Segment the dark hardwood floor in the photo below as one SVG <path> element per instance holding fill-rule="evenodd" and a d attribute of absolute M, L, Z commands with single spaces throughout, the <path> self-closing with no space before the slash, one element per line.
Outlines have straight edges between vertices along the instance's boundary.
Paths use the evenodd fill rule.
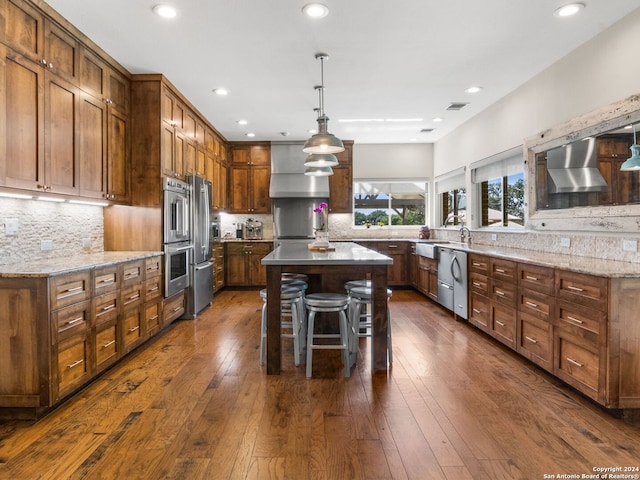
<path fill-rule="evenodd" d="M 598 467 L 640 467 L 640 426 L 615 417 L 464 322 L 455 322 L 449 313 L 413 291 L 396 290 L 392 298 L 394 364 L 386 375 L 370 375 L 369 339 L 361 339 L 358 366 L 349 379 L 343 378 L 338 351 L 319 351 L 314 354 L 314 379 L 306 379 L 304 366 L 293 366 L 290 340 L 286 340 L 281 376 L 266 376 L 259 364 L 259 330 L 261 301 L 257 291 L 224 291 L 216 296 L 214 304 L 195 320 L 177 321 L 165 333 L 105 373 L 99 379 L 38 422 L 0 421 L 0 478 L 15 480 L 50 479 L 332 479 L 541 479 L 560 474 L 589 475 Z"/>

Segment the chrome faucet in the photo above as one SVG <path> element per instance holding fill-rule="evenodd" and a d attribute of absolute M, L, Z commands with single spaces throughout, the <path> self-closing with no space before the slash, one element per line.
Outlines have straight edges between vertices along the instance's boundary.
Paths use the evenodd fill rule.
<path fill-rule="evenodd" d="M 464 218 L 461 217 L 461 216 L 454 214 L 449 214 L 445 220 L 443 224 L 443 227 L 446 227 L 449 222 L 453 220 L 453 221 L 458 220 L 460 221 L 462 226 L 464 226 Z"/>
<path fill-rule="evenodd" d="M 465 237 L 469 246 L 471 243 L 471 233 L 468 227 L 464 226 L 463 225 L 460 229 L 460 239 L 461 243 L 465 243 Z"/>

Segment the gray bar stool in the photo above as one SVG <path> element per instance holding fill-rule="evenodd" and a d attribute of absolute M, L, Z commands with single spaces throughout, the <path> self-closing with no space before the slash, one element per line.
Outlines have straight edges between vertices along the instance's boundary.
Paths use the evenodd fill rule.
<path fill-rule="evenodd" d="M 350 299 L 349 318 L 351 328 L 354 333 L 349 351 L 352 361 L 355 361 L 358 349 L 358 337 L 373 337 L 373 328 L 372 315 L 367 311 L 371 309 L 372 297 L 372 292 L 371 287 L 355 286 L 348 290 Z M 388 350 L 389 363 L 393 363 L 392 333 L 390 311 L 387 304 L 386 316 L 387 314 Z M 391 296 L 393 291 L 387 288 L 387 301 Z"/>
<path fill-rule="evenodd" d="M 337 349 L 342 350 L 342 359 L 344 367 L 344 377 L 350 377 L 349 346 L 351 342 L 350 326 L 347 318 L 346 311 L 349 305 L 349 296 L 335 293 L 315 293 L 306 295 L 305 302 L 308 313 L 307 338 L 307 356 L 306 377 L 312 378 L 312 364 L 313 350 L 318 349 Z M 314 332 L 314 327 L 315 317 L 317 312 L 323 312 L 338 313 L 339 325 L 339 334 L 322 334 Z M 316 339 L 328 339 L 326 338 L 339 339 L 339 343 L 325 344 L 318 344 L 313 341 Z"/>
<path fill-rule="evenodd" d="M 306 283 L 302 282 L 305 286 L 282 285 L 281 290 L 281 331 L 284 330 L 280 337 L 293 338 L 294 354 L 294 365 L 299 366 L 304 359 L 305 337 L 305 327 L 304 316 L 305 316 L 303 299 L 306 288 Z M 267 290 L 262 288 L 260 295 L 263 300 L 261 327 L 260 358 L 260 364 L 264 365 L 266 361 L 266 356 L 267 314 L 266 310 Z"/>
<path fill-rule="evenodd" d="M 281 275 L 281 279 L 284 280 L 301 280 L 305 282 L 308 282 L 308 276 L 304 274 L 288 272 L 283 272 Z"/>

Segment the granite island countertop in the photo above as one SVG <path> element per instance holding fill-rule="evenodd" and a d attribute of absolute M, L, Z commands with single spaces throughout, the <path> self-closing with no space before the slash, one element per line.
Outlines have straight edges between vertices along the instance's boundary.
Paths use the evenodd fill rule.
<path fill-rule="evenodd" d="M 71 257 L 58 257 L 49 259 L 33 260 L 35 261 L 16 264 L 0 265 L 0 278 L 37 277 L 46 277 L 107 266 L 120 263 L 162 255 L 162 251 L 109 251 L 100 253 L 84 254 Z"/>
<path fill-rule="evenodd" d="M 359 264 L 376 265 L 388 265 L 393 263 L 393 259 L 385 255 L 352 242 L 335 242 L 330 245 L 335 247 L 335 251 L 310 251 L 307 244 L 294 244 L 278 247 L 262 259 L 261 263 L 264 265 L 355 265 Z"/>

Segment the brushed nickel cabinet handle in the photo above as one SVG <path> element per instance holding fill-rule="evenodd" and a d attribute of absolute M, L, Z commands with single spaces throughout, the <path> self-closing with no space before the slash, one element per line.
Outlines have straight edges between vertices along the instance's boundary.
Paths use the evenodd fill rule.
<path fill-rule="evenodd" d="M 537 344 L 538 342 L 538 341 L 528 336 L 525 336 L 525 339 L 532 343 Z"/>
<path fill-rule="evenodd" d="M 577 287 L 569 285 L 568 287 L 567 285 L 567 289 L 570 290 L 578 292 L 583 292 L 584 290 L 584 289 Z"/>
<path fill-rule="evenodd" d="M 495 291 L 496 295 L 503 296 L 505 296 L 505 293 L 499 290 L 497 290 Z"/>
<path fill-rule="evenodd" d="M 67 365 L 66 367 L 67 369 L 71 369 L 83 363 L 85 361 L 81 359 Z"/>
<path fill-rule="evenodd" d="M 84 317 L 78 317 L 74 319 L 68 321 L 64 324 L 70 326 L 78 323 L 84 321 Z"/>
<path fill-rule="evenodd" d="M 536 281 L 538 281 L 538 279 L 539 278 L 535 277 L 529 275 L 526 275 L 525 278 L 529 280 Z"/>
<path fill-rule="evenodd" d="M 583 324 L 584 323 L 583 321 L 578 319 L 571 316 L 567 316 L 566 318 L 571 321 L 575 322 L 579 324 Z"/>
<path fill-rule="evenodd" d="M 505 270 L 500 268 L 496 268 L 495 271 L 499 273 L 505 273 Z"/>
<path fill-rule="evenodd" d="M 500 321 L 496 320 L 495 322 L 500 326 L 502 327 L 506 326 L 504 325 L 506 324 Z"/>
<path fill-rule="evenodd" d="M 69 288 L 63 291 L 62 293 L 69 293 L 81 290 L 84 288 L 81 286 L 77 286 L 79 287 L 75 287 Z"/>
<path fill-rule="evenodd" d="M 525 301 L 525 304 L 534 308 L 538 308 L 538 305 L 534 303 L 529 301 Z"/>
<path fill-rule="evenodd" d="M 102 308 L 102 311 L 105 312 L 110 310 L 116 307 L 115 306 L 114 304 L 113 304 L 109 304 L 111 305 L 108 305 Z"/>
<path fill-rule="evenodd" d="M 473 286 L 480 287 L 481 285 L 481 284 L 477 282 L 473 282 L 473 284 L 472 282 Z"/>
<path fill-rule="evenodd" d="M 154 315 L 148 319 L 150 320 L 148 321 L 152 321 L 158 319 L 159 315 Z"/>
<path fill-rule="evenodd" d="M 583 367 L 583 364 L 579 363 L 578 361 L 574 360 L 569 357 L 566 357 L 566 360 L 574 365 L 579 367 Z"/>
<path fill-rule="evenodd" d="M 129 334 L 134 332 L 140 328 L 139 326 L 134 326 L 136 327 L 132 327 L 128 329 Z"/>
<path fill-rule="evenodd" d="M 473 312 L 478 314 L 482 312 L 481 311 L 475 308 L 473 308 Z"/>
<path fill-rule="evenodd" d="M 111 340 L 113 341 L 107 342 L 107 343 L 102 345 L 103 350 L 104 349 L 107 348 L 115 343 L 115 340 Z"/>

